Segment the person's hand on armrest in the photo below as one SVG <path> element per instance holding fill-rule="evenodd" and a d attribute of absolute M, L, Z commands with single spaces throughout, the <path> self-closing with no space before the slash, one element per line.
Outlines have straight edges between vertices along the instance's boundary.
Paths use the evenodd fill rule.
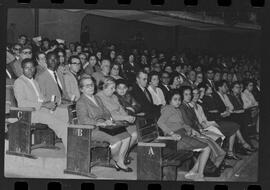
<path fill-rule="evenodd" d="M 46 108 L 50 110 L 55 110 L 56 109 L 57 103 L 55 102 L 47 101 L 49 102 L 44 102 L 42 103 L 42 107 Z"/>
<path fill-rule="evenodd" d="M 232 112 L 235 113 L 239 113 L 237 114 L 241 113 L 244 113 L 244 109 L 242 110 L 236 110 Z"/>
<path fill-rule="evenodd" d="M 175 141 L 179 141 L 181 138 L 181 136 L 180 135 L 173 132 L 170 132 L 169 134 Z"/>
<path fill-rule="evenodd" d="M 131 111 L 131 112 L 135 113 L 135 110 L 131 107 L 126 107 L 126 109 Z"/>
<path fill-rule="evenodd" d="M 207 112 L 212 113 L 218 113 L 218 110 L 210 110 Z"/>
<path fill-rule="evenodd" d="M 139 112 L 141 113 L 137 113 L 136 116 L 145 116 L 145 113 L 143 112 Z"/>
<path fill-rule="evenodd" d="M 202 128 L 205 129 L 209 127 L 205 121 L 204 120 L 201 124 Z"/>
<path fill-rule="evenodd" d="M 222 115 L 220 116 L 224 117 L 228 117 L 230 114 L 230 112 L 226 111 L 220 114 Z"/>
<path fill-rule="evenodd" d="M 200 137 L 202 135 L 200 133 L 193 129 L 192 130 L 191 132 L 192 136 Z"/>
<path fill-rule="evenodd" d="M 72 102 L 70 99 L 66 98 L 62 98 L 61 100 L 61 104 L 71 104 Z"/>
<path fill-rule="evenodd" d="M 126 120 L 130 123 L 133 123 L 134 122 L 136 118 L 132 116 L 126 116 Z"/>

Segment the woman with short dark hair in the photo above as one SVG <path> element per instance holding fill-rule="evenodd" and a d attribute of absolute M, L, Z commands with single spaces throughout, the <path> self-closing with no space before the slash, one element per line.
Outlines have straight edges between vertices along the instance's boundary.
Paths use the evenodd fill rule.
<path fill-rule="evenodd" d="M 179 107 L 181 103 L 181 98 L 179 90 L 172 90 L 168 97 L 168 104 L 161 109 L 161 115 L 157 123 L 160 128 L 161 128 L 165 135 L 171 136 L 175 140 L 177 140 L 177 150 L 196 150 L 201 152 L 196 162 L 193 167 L 185 176 L 185 178 L 194 180 L 195 181 L 204 181 L 204 176 L 203 174 L 205 166 L 210 154 L 211 150 L 206 143 L 200 141 L 197 137 L 193 136 L 195 131 L 188 125 L 184 122 L 181 111 L 180 111 Z"/>

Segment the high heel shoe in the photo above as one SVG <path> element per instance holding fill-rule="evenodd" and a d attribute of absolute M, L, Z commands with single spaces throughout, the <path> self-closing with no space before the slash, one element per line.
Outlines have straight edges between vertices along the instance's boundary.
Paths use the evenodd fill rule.
<path fill-rule="evenodd" d="M 255 152 L 258 150 L 256 148 L 252 147 L 248 144 L 244 144 L 243 146 L 243 150 L 244 149 L 247 151 L 251 152 Z"/>
<path fill-rule="evenodd" d="M 128 172 L 132 172 L 133 171 L 132 168 L 129 167 L 125 169 L 120 167 L 117 163 L 116 161 L 115 163 L 115 167 L 116 171 L 121 171 Z"/>
<path fill-rule="evenodd" d="M 226 154 L 225 158 L 231 160 L 237 160 L 238 161 L 243 159 L 239 157 L 232 153 L 228 153 L 230 154 Z"/>

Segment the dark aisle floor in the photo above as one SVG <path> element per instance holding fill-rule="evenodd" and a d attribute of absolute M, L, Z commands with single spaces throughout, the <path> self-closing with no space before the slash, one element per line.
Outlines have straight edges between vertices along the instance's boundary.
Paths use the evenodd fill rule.
<path fill-rule="evenodd" d="M 238 171 L 232 176 L 230 181 L 246 181 L 253 182 L 257 181 L 258 171 L 258 152 L 251 158 L 253 159 L 249 160 L 247 164 Z"/>

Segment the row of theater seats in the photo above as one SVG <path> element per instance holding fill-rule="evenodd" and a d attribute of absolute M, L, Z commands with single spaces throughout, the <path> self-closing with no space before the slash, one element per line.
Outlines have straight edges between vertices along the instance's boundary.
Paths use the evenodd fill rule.
<path fill-rule="evenodd" d="M 176 180 L 177 176 L 177 168 L 182 165 L 193 157 L 193 152 L 189 151 L 177 151 L 176 142 L 171 140 L 172 139 L 162 137 L 154 120 L 148 120 L 142 117 L 137 117 L 136 122 L 138 135 L 137 158 L 137 180 Z M 59 149 L 54 145 L 59 140 L 55 134 L 47 125 L 31 122 L 31 112 L 34 110 L 30 108 L 17 108 L 12 86 L 8 85 L 6 88 L 6 95 L 7 99 L 6 104 L 6 121 L 8 128 L 8 134 L 9 146 L 7 152 L 9 154 L 31 158 L 38 158 L 31 154 L 32 149 L 40 148 Z M 91 138 L 91 133 L 94 126 L 78 125 L 75 103 L 68 106 L 69 122 L 68 133 L 67 162 L 67 166 L 63 173 L 85 176 L 93 178 L 97 178 L 91 171 L 92 167 L 97 166 L 114 167 L 110 162 L 111 155 L 109 143 L 104 141 L 93 141 Z"/>
<path fill-rule="evenodd" d="M 171 180 L 176 180 L 177 174 L 177 168 L 186 160 L 192 158 L 192 151 L 187 151 L 177 152 L 175 143 L 169 139 L 159 139 L 159 132 L 155 121 L 150 121 L 142 118 L 137 118 L 136 123 L 138 133 L 137 162 L 137 169 L 138 179 L 160 180 L 164 179 Z M 38 158 L 30 152 L 34 149 L 40 148 L 59 149 L 54 145 L 59 140 L 55 134 L 47 125 L 31 122 L 31 112 L 35 110 L 31 108 L 20 108 L 16 107 L 16 100 L 14 96 L 12 85 L 6 85 L 6 120 L 9 145 L 8 149 L 6 153 L 18 156 L 22 156 L 35 159 Z M 96 176 L 90 171 L 93 166 L 115 167 L 110 162 L 110 147 L 108 142 L 93 141 L 91 138 L 91 132 L 93 127 L 81 125 L 78 125 L 75 104 L 70 104 L 68 107 L 69 119 L 68 137 L 67 158 L 67 166 L 63 173 L 79 175 L 95 178 Z"/>

